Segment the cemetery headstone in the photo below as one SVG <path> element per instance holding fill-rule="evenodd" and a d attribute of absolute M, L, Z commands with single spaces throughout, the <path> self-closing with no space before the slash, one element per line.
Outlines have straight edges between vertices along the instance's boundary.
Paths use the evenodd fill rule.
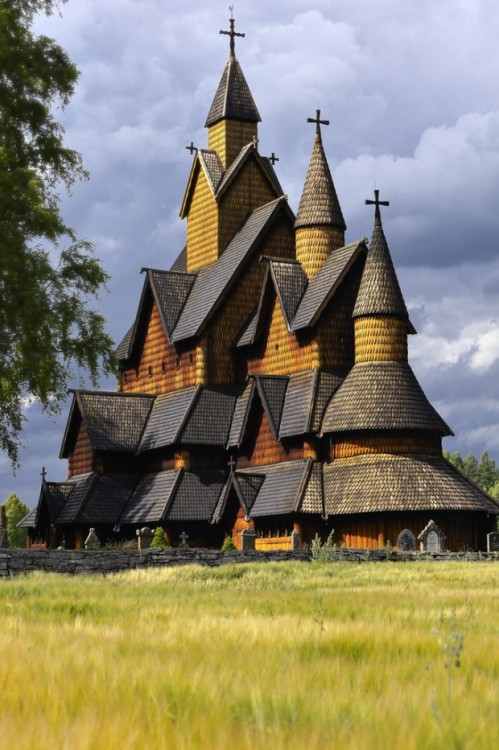
<path fill-rule="evenodd" d="M 242 546 L 243 551 L 251 550 L 255 550 L 256 533 L 254 529 L 247 528 L 241 532 Z"/>
<path fill-rule="evenodd" d="M 404 529 L 398 536 L 396 544 L 399 550 L 404 551 L 416 551 L 416 539 L 414 533 L 409 529 Z"/>
<path fill-rule="evenodd" d="M 86 550 L 99 549 L 101 546 L 99 539 L 95 531 L 95 528 L 90 528 L 89 534 L 85 540 L 84 545 Z"/>
<path fill-rule="evenodd" d="M 492 553 L 490 552 L 495 552 L 499 553 L 499 532 L 491 532 L 487 534 L 487 552 Z"/>

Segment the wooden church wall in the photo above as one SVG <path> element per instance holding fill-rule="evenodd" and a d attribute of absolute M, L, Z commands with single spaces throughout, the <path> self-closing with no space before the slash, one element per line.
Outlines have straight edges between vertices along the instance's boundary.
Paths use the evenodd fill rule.
<path fill-rule="evenodd" d="M 264 410 L 260 409 L 252 409 L 250 416 L 250 423 L 253 427 L 252 433 L 245 442 L 237 463 L 237 468 L 242 469 L 251 466 L 261 466 L 267 464 L 306 458 L 308 454 L 300 440 L 284 444 L 274 438 L 268 417 Z"/>
<path fill-rule="evenodd" d="M 193 272 L 204 266 L 217 260 L 218 256 L 218 207 L 203 170 L 199 167 L 198 176 L 191 201 L 187 222 L 187 272 Z"/>
<path fill-rule="evenodd" d="M 239 153 L 244 145 L 251 143 L 253 139 L 257 134 L 257 124 L 240 121 L 230 120 L 223 119 L 219 122 L 211 126 L 208 131 L 208 137 L 209 149 L 215 151 L 218 155 L 225 169 L 230 165 Z"/>
<path fill-rule="evenodd" d="M 219 243 L 222 253 L 247 217 L 249 211 L 264 205 L 275 199 L 277 194 L 253 158 L 249 158 L 234 179 L 230 187 L 224 194 L 220 200 L 219 207 L 218 226 Z M 294 243 L 286 257 L 294 257 Z"/>
<path fill-rule="evenodd" d="M 120 379 L 120 390 L 124 392 L 156 394 L 196 384 L 199 380 L 203 365 L 202 353 L 200 347 L 186 348 L 177 347 L 167 341 L 157 305 L 153 303 L 142 350 L 137 368 L 131 368 L 123 372 Z"/>
<path fill-rule="evenodd" d="M 290 257 L 293 241 L 292 231 L 284 220 L 280 220 L 274 225 L 264 243 L 254 257 L 237 284 L 229 294 L 208 329 L 207 342 L 207 371 L 204 382 L 215 384 L 228 383 L 237 380 L 244 382 L 245 373 L 241 373 L 237 364 L 240 357 L 232 348 L 233 343 L 248 317 L 258 302 L 265 272 L 265 264 L 258 261 L 261 254 L 267 254 L 279 257 Z"/>
<path fill-rule="evenodd" d="M 345 458 L 365 454 L 381 453 L 398 454 L 412 453 L 441 456 L 441 438 L 433 434 L 409 434 L 401 432 L 386 433 L 380 432 L 367 432 L 359 433 L 344 434 L 341 439 L 331 443 L 330 454 L 330 460 L 337 458 Z"/>
<path fill-rule="evenodd" d="M 74 451 L 68 455 L 68 478 L 73 476 L 90 472 L 94 470 L 94 453 L 88 432 L 83 421 L 82 421 L 79 428 L 78 435 L 76 439 Z"/>

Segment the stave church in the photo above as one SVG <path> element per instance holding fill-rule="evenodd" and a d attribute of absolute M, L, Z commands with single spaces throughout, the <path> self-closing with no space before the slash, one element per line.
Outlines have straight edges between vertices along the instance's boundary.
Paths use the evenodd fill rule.
<path fill-rule="evenodd" d="M 345 244 L 346 224 L 323 146 L 321 112 L 309 120 L 315 128 L 309 164 L 296 216 L 291 209 L 275 172 L 275 157 L 259 154 L 258 142 L 260 115 L 235 53 L 236 30 L 233 17 L 228 31 L 229 55 L 206 120 L 207 148 L 195 148 L 191 142 L 192 166 L 179 213 L 186 226 L 186 243 L 170 269 L 146 268 L 136 314 L 116 352 L 119 368 L 116 392 L 75 390 L 59 455 L 68 462 L 67 479 L 55 482 L 43 474 L 38 505 L 24 520 L 30 546 L 80 548 L 92 527 L 102 544 L 134 538 L 139 529 L 162 527 L 169 543 L 219 549 L 228 535 L 240 549 L 245 535 L 253 538 L 257 550 L 308 547 L 317 533 L 324 541 L 334 529 L 334 542 L 343 547 L 448 550 L 485 549 L 487 533 L 495 529 L 499 505 L 442 458 L 442 438 L 453 433 L 427 399 L 408 362 L 408 336 L 415 334 L 394 269 L 382 224 L 382 207 L 388 205 L 374 190 L 372 236 Z"/>

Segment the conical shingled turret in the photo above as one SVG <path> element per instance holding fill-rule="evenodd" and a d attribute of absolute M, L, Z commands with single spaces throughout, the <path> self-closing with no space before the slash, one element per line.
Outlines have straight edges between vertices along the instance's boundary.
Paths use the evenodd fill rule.
<path fill-rule="evenodd" d="M 388 202 L 379 202 L 379 191 L 375 189 L 375 201 L 365 201 L 376 205 L 375 223 L 372 237 L 353 314 L 355 321 L 355 363 L 371 361 L 392 361 L 407 362 L 407 333 L 413 331 L 382 226 L 379 205 L 388 205 Z"/>
<path fill-rule="evenodd" d="M 316 131 L 314 144 L 295 223 L 297 256 L 309 278 L 318 271 L 332 250 L 343 246 L 346 226 L 334 185 L 322 142 L 320 124 L 329 124 L 327 120 L 320 120 L 320 112 L 318 109 L 316 119 L 308 118 L 308 122 L 316 122 Z"/>
<path fill-rule="evenodd" d="M 205 125 L 209 130 L 209 148 L 216 152 L 224 168 L 227 169 L 245 145 L 257 139 L 257 125 L 261 118 L 235 53 L 234 40 L 236 36 L 245 36 L 234 31 L 234 19 L 230 18 L 230 31 L 221 31 L 220 34 L 226 34 L 230 36 L 230 53 L 206 121 Z"/>

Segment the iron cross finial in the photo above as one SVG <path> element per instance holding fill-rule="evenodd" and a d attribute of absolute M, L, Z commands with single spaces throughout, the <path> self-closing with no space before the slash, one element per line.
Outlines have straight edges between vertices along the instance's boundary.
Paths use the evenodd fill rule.
<path fill-rule="evenodd" d="M 236 465 L 236 462 L 232 454 L 231 453 L 228 464 L 230 472 L 230 474 L 233 474 L 234 473 L 234 469 Z"/>
<path fill-rule="evenodd" d="M 220 34 L 229 35 L 230 37 L 230 53 L 231 57 L 235 57 L 235 37 L 245 37 L 245 33 L 239 33 L 235 31 L 235 20 L 233 14 L 234 7 L 232 4 L 229 8 L 231 12 L 230 25 L 230 31 L 220 30 L 219 32 Z"/>
<path fill-rule="evenodd" d="M 317 108 L 315 118 L 307 118 L 307 123 L 316 123 L 316 135 L 321 139 L 321 133 L 320 126 L 321 124 L 325 125 L 329 125 L 331 121 L 320 118 L 321 110 Z"/>
<path fill-rule="evenodd" d="M 273 167 L 278 160 L 279 162 L 279 158 L 276 156 L 274 152 L 273 151 L 270 157 L 268 157 L 271 164 L 272 164 Z"/>
<path fill-rule="evenodd" d="M 197 151 L 197 147 L 194 146 L 193 141 L 191 141 L 190 145 L 186 146 L 186 150 L 189 150 L 191 155 L 195 152 L 193 151 Z"/>
<path fill-rule="evenodd" d="M 41 471 L 42 481 L 45 481 L 46 475 L 46 470 L 44 466 L 43 466 Z"/>
<path fill-rule="evenodd" d="M 366 199 L 365 202 L 366 205 L 375 205 L 375 224 L 381 226 L 381 218 L 380 205 L 387 206 L 391 205 L 389 201 L 379 201 L 379 189 L 374 189 L 374 193 L 375 199 L 373 200 Z"/>

